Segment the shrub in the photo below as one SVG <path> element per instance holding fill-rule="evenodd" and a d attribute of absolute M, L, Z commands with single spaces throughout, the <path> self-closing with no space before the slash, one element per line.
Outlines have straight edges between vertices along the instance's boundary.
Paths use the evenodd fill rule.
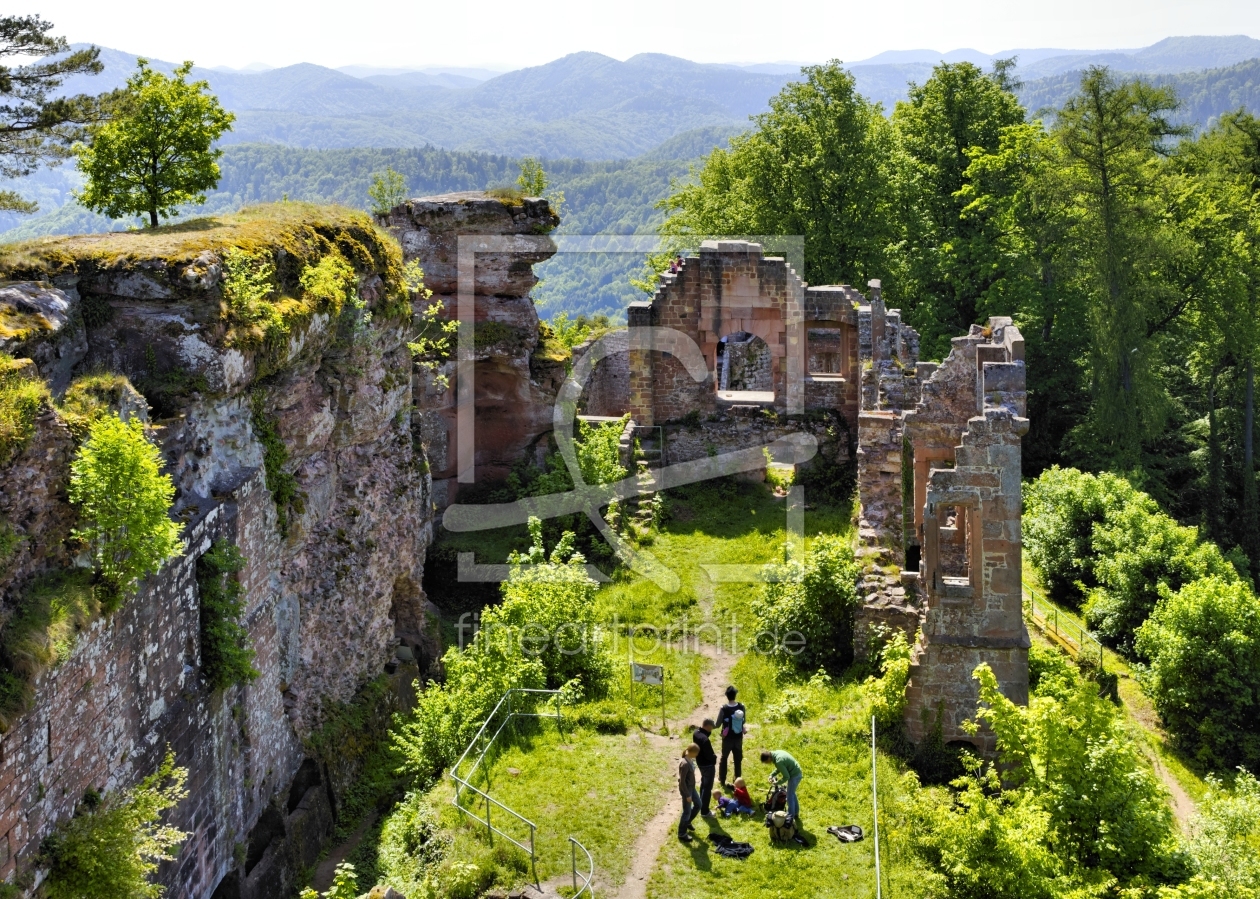
<path fill-rule="evenodd" d="M 220 689 L 235 683 L 243 683 L 255 679 L 260 674 L 252 665 L 255 654 L 250 644 L 248 632 L 241 622 L 244 609 L 241 586 L 238 575 L 245 565 L 245 560 L 236 546 L 226 541 L 215 541 L 210 550 L 197 560 L 197 574 L 200 602 L 201 661 L 204 676 L 213 689 Z"/>
<path fill-rule="evenodd" d="M 775 637 L 772 653 L 782 661 L 789 662 L 801 670 L 814 671 L 821 667 L 831 671 L 839 670 L 853 661 L 853 616 L 859 600 L 856 585 L 859 573 L 851 547 L 845 537 L 824 536 L 814 539 L 803 562 L 796 560 L 766 566 L 767 582 L 753 606 L 759 632 Z M 796 646 L 796 634 L 800 634 L 803 645 Z"/>
<path fill-rule="evenodd" d="M 272 299 L 276 291 L 276 275 L 270 252 L 264 250 L 252 253 L 237 247 L 231 247 L 223 254 L 221 289 L 223 301 L 222 317 L 228 323 L 233 334 L 228 343 L 244 346 L 256 346 L 266 340 L 277 341 L 287 336 L 289 327 Z"/>
<path fill-rule="evenodd" d="M 423 793 L 409 792 L 388 815 L 382 827 L 379 844 L 378 857 L 384 883 L 409 897 L 422 897 L 430 895 L 434 891 L 433 882 L 434 871 L 445 859 L 450 849 L 451 839 L 440 830 L 435 810 Z"/>
<path fill-rule="evenodd" d="M 1025 709 L 1002 696 L 992 671 L 983 664 L 974 672 L 981 685 L 978 718 L 991 728 L 997 740 L 997 759 L 988 764 L 966 756 L 967 774 L 953 783 L 958 792 L 952 804 L 924 803 L 925 826 L 915 837 L 917 848 L 942 877 L 950 895 L 972 899 L 1035 897 L 1130 895 L 1124 890 L 1182 879 L 1187 872 L 1175 841 L 1172 814 L 1161 786 L 1124 730 L 1117 711 L 1098 695 L 1093 684 L 1082 682 L 1065 699 L 1035 695 Z"/>
<path fill-rule="evenodd" d="M 181 552 L 180 534 L 183 528 L 168 517 L 175 491 L 169 475 L 161 473 L 161 455 L 147 440 L 140 421 L 125 423 L 112 414 L 99 418 L 90 426 L 88 438 L 72 461 L 69 498 L 80 510 L 80 527 L 73 532 L 87 543 L 104 582 L 115 592 L 105 604 L 110 610 L 145 577 L 158 571 L 164 562 Z"/>
<path fill-rule="evenodd" d="M 605 698 L 598 700 L 584 702 L 563 709 L 563 721 L 566 728 L 570 727 L 589 730 L 602 734 L 614 735 L 627 733 L 631 728 L 640 724 L 642 717 L 639 711 L 624 700 Z"/>
<path fill-rule="evenodd" d="M 72 819 L 59 825 L 40 848 L 49 872 L 42 891 L 46 899 L 136 899 L 163 896 L 165 888 L 148 882 L 149 875 L 156 871 L 159 862 L 175 859 L 174 851 L 189 835 L 161 822 L 162 814 L 185 798 L 186 769 L 175 767 L 173 753 L 168 749 L 160 768 L 135 787 L 101 797 L 90 792 Z"/>
<path fill-rule="evenodd" d="M 594 629 L 594 584 L 585 573 L 582 555 L 573 552 L 574 534 L 566 532 L 548 558 L 543 551 L 540 520 L 531 517 L 528 524 L 534 542 L 527 555 L 511 555 L 512 573 L 502 587 L 504 602 L 483 612 L 480 629 L 468 649 L 450 648 L 443 657 L 445 684 L 429 685 L 392 739 L 403 759 L 403 770 L 425 783 L 454 761 L 506 691 L 512 688 L 566 688 L 591 700 L 604 694 L 612 674 L 612 663 Z"/>
<path fill-rule="evenodd" d="M 1097 585 L 1094 573 L 1095 550 L 1093 545 L 1094 527 L 1105 520 L 1110 512 L 1135 503 L 1152 513 L 1157 511 L 1154 501 L 1137 491 L 1124 479 L 1111 474 L 1093 475 L 1054 466 L 1024 488 L 1023 545 L 1051 598 L 1076 608 L 1083 602 L 1086 590 Z"/>
<path fill-rule="evenodd" d="M 904 634 L 898 630 L 880 651 L 880 663 L 881 673 L 878 678 L 867 678 L 866 687 L 872 698 L 872 710 L 878 729 L 885 732 L 901 730 L 907 701 L 906 694 L 911 658 L 911 648 Z"/>
<path fill-rule="evenodd" d="M 41 380 L 25 377 L 25 370 L 29 364 L 21 364 L 10 356 L 0 353 L 0 466 L 7 464 L 26 444 L 34 434 L 36 418 L 48 397 L 47 388 Z"/>
<path fill-rule="evenodd" d="M 143 402 L 143 398 L 138 395 L 125 375 L 108 372 L 98 372 L 74 378 L 58 405 L 58 410 L 70 431 L 80 441 L 87 437 L 92 424 L 102 417 L 116 410 L 120 411 L 128 400 Z"/>
<path fill-rule="evenodd" d="M 354 865 L 347 862 L 342 862 L 336 866 L 333 881 L 329 889 L 322 894 L 322 899 L 355 899 L 358 895 L 358 878 Z M 321 899 L 321 895 L 311 888 L 304 888 L 300 894 L 300 899 Z"/>
<path fill-rule="evenodd" d="M 998 766 L 1007 787 L 1025 792 L 1022 798 L 1035 803 L 1048 813 L 1049 847 L 1081 869 L 1103 869 L 1125 882 L 1135 879 L 1162 880 L 1175 870 L 1175 846 L 1172 815 L 1164 790 L 1134 743 L 1124 731 L 1119 712 L 1099 695 L 1095 686 L 1085 681 L 1063 700 L 1044 694 L 1032 697 L 1027 707 L 1018 706 L 1001 694 L 994 673 L 983 663 L 974 674 L 980 685 L 980 705 L 976 717 L 991 728 L 997 740 Z"/>
<path fill-rule="evenodd" d="M 1246 770 L 1239 770 L 1232 792 L 1210 774 L 1207 779 L 1208 792 L 1199 804 L 1198 813 L 1192 821 L 1187 847 L 1198 873 L 1184 892 L 1160 893 L 1160 899 L 1173 896 L 1217 896 L 1235 899 L 1256 899 L 1260 894 L 1260 782 Z"/>
<path fill-rule="evenodd" d="M 1210 575 L 1232 583 L 1239 580 L 1237 572 L 1214 544 L 1201 542 L 1196 528 L 1182 526 L 1161 512 L 1151 510 L 1147 502 L 1134 502 L 1109 514 L 1106 520 L 1095 526 L 1093 541 L 1095 555 L 1094 570 L 1099 586 L 1090 591 L 1085 610 L 1088 623 L 1102 636 L 1129 653 L 1133 653 L 1135 632 L 1156 607 L 1162 587 L 1174 592 L 1191 582 Z"/>
<path fill-rule="evenodd" d="M 502 584 L 503 603 L 482 613 L 482 630 L 501 628 L 520 644 L 526 656 L 539 659 L 543 663 L 548 689 L 557 689 L 574 680 L 580 681 L 586 698 L 598 698 L 605 693 L 612 674 L 612 664 L 595 629 L 594 603 L 597 584 L 586 574 L 584 557 L 573 550 L 574 534 L 566 532 L 547 558 L 544 553 L 541 520 L 531 516 L 528 525 L 533 544 L 527 554 L 513 553 L 508 557 L 511 568 L 508 580 Z"/>
<path fill-rule="evenodd" d="M 1205 765 L 1224 769 L 1242 763 L 1254 767 L 1260 764 L 1260 601 L 1244 583 L 1213 577 L 1191 583 L 1175 593 L 1168 591 L 1149 620 L 1138 630 L 1138 650 L 1150 659 L 1150 692 L 1156 709 L 1173 737 Z"/>
<path fill-rule="evenodd" d="M 1054 599 L 1078 607 L 1086 598 L 1085 613 L 1091 627 L 1128 655 L 1134 652 L 1134 633 L 1158 603 L 1161 584 L 1175 591 L 1193 580 L 1210 575 L 1233 581 L 1239 578 L 1236 570 L 1215 545 L 1201 540 L 1196 528 L 1181 526 L 1161 511 L 1155 501 L 1120 477 L 1109 474 L 1093 475 L 1056 467 L 1047 471 L 1025 488 L 1024 544 L 1049 593 Z"/>

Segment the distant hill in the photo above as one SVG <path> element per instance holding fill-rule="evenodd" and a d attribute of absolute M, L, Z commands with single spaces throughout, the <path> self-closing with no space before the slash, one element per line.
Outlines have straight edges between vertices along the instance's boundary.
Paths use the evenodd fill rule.
<path fill-rule="evenodd" d="M 622 62 L 597 53 L 574 53 L 546 64 L 496 75 L 484 70 L 435 69 L 407 72 L 353 65 L 338 71 L 309 63 L 253 72 L 195 69 L 239 118 L 226 143 L 265 143 L 312 149 L 429 146 L 500 154 L 608 160 L 637 158 L 683 133 L 734 133 L 747 127 L 749 117 L 767 109 L 769 99 L 800 71 L 782 63 L 747 65 L 700 64 L 664 54 L 640 54 Z M 906 95 L 908 82 L 925 82 L 936 62 L 968 60 L 987 66 L 996 57 L 1020 56 L 1025 93 L 1037 109 L 1060 95 L 1079 70 L 1090 64 L 1110 64 L 1118 70 L 1156 75 L 1226 67 L 1260 56 L 1260 41 L 1244 36 L 1170 38 L 1146 48 L 1095 53 L 1047 48 L 1004 51 L 992 56 L 970 48 L 941 53 L 931 50 L 891 51 L 851 65 L 859 91 L 889 111 Z M 121 86 L 134 67 L 134 55 L 105 48 L 101 76 L 71 78 L 66 90 L 96 92 Z M 1247 93 L 1245 88 L 1215 84 L 1203 88 L 1202 109 L 1209 111 L 1216 97 Z M 157 68 L 170 72 L 172 63 L 153 61 Z"/>
<path fill-rule="evenodd" d="M 1174 118 L 1177 122 L 1200 128 L 1210 127 L 1222 114 L 1242 107 L 1260 115 L 1260 57 L 1231 66 L 1196 72 L 1146 76 L 1152 83 L 1173 86 L 1182 104 Z M 1018 92 L 1021 100 L 1033 115 L 1048 115 L 1063 104 L 1079 87 L 1080 71 L 1073 72 L 1026 82 Z"/>

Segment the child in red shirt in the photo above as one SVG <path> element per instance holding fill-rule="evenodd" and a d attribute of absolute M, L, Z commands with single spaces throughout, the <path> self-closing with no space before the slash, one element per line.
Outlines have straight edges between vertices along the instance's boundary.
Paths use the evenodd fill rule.
<path fill-rule="evenodd" d="M 749 808 L 753 808 L 753 803 L 743 778 L 737 777 L 734 782 L 734 788 L 732 798 L 740 805 Z"/>

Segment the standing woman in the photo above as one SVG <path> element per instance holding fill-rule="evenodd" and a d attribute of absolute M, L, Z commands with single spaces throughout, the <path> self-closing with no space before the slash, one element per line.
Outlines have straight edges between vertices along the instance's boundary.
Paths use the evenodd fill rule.
<path fill-rule="evenodd" d="M 688 831 L 693 828 L 692 821 L 699 811 L 699 797 L 696 785 L 696 774 L 692 763 L 700 749 L 694 742 L 686 747 L 678 764 L 678 778 L 679 790 L 682 802 L 682 811 L 678 831 L 678 838 L 681 842 L 690 843 L 693 839 Z"/>
<path fill-rule="evenodd" d="M 718 779 L 724 789 L 729 791 L 731 787 L 727 779 L 728 769 L 727 765 L 728 757 L 734 755 L 734 774 L 737 779 L 742 777 L 743 740 L 745 727 L 746 711 L 744 705 L 736 700 L 737 690 L 733 685 L 727 687 L 725 693 L 728 702 L 719 709 L 716 725 L 721 735 L 721 752 Z"/>

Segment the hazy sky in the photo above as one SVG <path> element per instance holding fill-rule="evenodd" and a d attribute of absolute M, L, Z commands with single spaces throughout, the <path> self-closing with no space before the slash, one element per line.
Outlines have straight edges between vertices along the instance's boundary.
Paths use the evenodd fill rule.
<path fill-rule="evenodd" d="M 774 3 L 735 0 L 624 0 L 614 3 L 571 0 L 531 3 L 524 0 L 354 0 L 313 0 L 279 3 L 268 0 L 217 0 L 212 4 L 175 0 L 35 0 L 23 10 L 6 3 L 11 13 L 39 13 L 73 42 L 90 42 L 173 61 L 192 59 L 200 65 L 242 66 L 256 61 L 278 66 L 305 61 L 331 66 L 354 64 L 397 66 L 458 65 L 510 69 L 543 63 L 571 52 L 589 49 L 622 59 L 641 52 L 661 52 L 703 62 L 742 62 L 860 60 L 885 50 L 928 48 L 944 51 L 966 46 L 989 53 L 1019 47 L 1057 47 L 1091 49 L 1140 47 L 1174 34 L 1247 34 L 1260 38 L 1259 0 L 856 0 L 784 0 Z"/>

